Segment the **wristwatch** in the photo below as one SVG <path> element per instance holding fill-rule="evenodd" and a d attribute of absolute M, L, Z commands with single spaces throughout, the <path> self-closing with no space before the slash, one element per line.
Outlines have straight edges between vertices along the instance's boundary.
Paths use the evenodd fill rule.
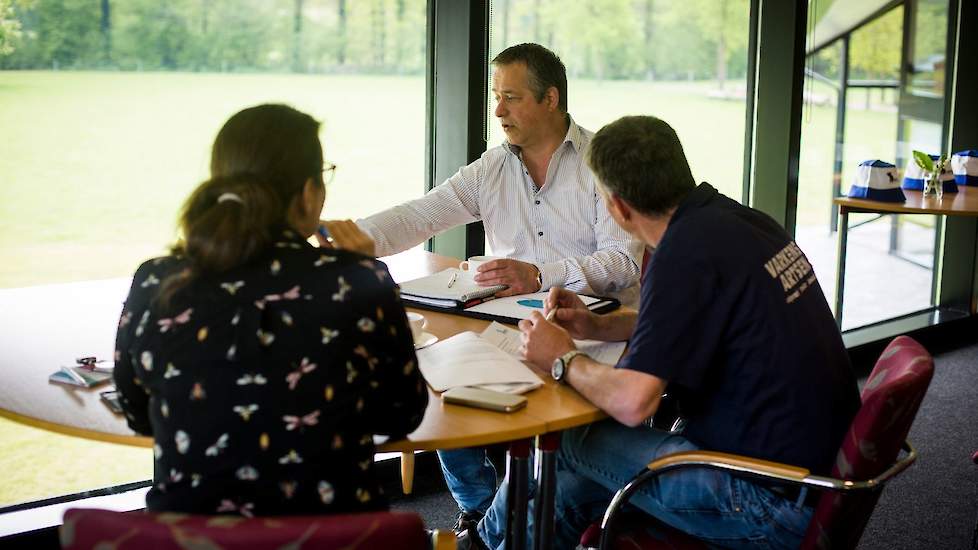
<path fill-rule="evenodd" d="M 581 355 L 587 356 L 585 352 L 578 350 L 571 350 L 554 360 L 551 370 L 551 375 L 554 380 L 565 384 L 567 383 L 565 377 L 571 362 L 577 357 Z"/>
<path fill-rule="evenodd" d="M 538 268 L 537 267 L 538 273 L 536 277 L 536 282 L 537 282 L 539 286 L 538 291 L 542 291 L 543 289 L 543 282 L 542 271 Z"/>

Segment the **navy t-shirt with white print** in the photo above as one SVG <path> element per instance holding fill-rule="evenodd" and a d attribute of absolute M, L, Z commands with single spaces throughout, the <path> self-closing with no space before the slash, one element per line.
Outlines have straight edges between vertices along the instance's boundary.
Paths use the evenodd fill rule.
<path fill-rule="evenodd" d="M 650 275 L 643 283 L 639 319 L 620 367 L 645 372 L 668 381 L 669 391 L 678 395 L 687 420 L 684 436 L 703 449 L 734 453 L 805 467 L 817 473 L 829 472 L 843 436 L 860 404 L 856 383 L 842 339 L 810 263 L 788 234 L 770 217 L 723 196 L 705 182 L 688 195 L 677 208 L 651 262 Z"/>

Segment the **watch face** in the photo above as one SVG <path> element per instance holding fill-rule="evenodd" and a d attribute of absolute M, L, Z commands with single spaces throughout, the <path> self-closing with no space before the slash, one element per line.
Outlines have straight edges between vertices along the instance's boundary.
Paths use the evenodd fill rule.
<path fill-rule="evenodd" d="M 561 381 L 563 377 L 565 368 L 563 358 L 557 358 L 552 365 L 551 373 L 553 380 Z"/>

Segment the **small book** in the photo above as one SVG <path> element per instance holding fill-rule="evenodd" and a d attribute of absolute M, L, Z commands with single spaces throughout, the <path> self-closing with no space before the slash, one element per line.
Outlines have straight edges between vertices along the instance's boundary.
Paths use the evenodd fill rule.
<path fill-rule="evenodd" d="M 464 307 L 473 301 L 485 299 L 506 288 L 505 284 L 485 287 L 481 286 L 458 268 L 449 268 L 428 276 L 400 283 L 401 298 L 405 301 L 437 308 L 450 309 Z"/>
<path fill-rule="evenodd" d="M 49 377 L 49 381 L 64 384 L 82 387 L 94 387 L 112 380 L 112 371 L 93 370 L 83 367 L 78 366 L 64 367 L 53 373 Z"/>

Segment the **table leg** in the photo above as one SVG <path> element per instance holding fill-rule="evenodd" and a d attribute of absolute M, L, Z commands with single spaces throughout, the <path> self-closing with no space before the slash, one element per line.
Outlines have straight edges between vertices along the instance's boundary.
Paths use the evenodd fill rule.
<path fill-rule="evenodd" d="M 401 452 L 400 464 L 402 487 L 403 494 L 408 495 L 412 493 L 413 487 L 413 482 L 415 463 L 415 455 L 413 451 Z"/>
<path fill-rule="evenodd" d="M 847 248 L 848 226 L 848 210 L 844 207 L 840 207 L 838 239 L 838 260 L 836 273 L 835 302 L 835 316 L 837 324 L 841 330 L 843 309 L 844 287 Z"/>
<path fill-rule="evenodd" d="M 537 461 L 539 472 L 535 502 L 534 529 L 533 545 L 536 550 L 550 549 L 553 543 L 554 525 L 554 503 L 556 484 L 556 452 L 560 444 L 560 432 L 537 435 Z"/>
<path fill-rule="evenodd" d="M 505 550 L 526 550 L 528 503 L 529 454 L 530 444 L 529 439 L 510 442 L 507 463 L 507 476 L 508 480 L 506 533 L 504 545 Z"/>

